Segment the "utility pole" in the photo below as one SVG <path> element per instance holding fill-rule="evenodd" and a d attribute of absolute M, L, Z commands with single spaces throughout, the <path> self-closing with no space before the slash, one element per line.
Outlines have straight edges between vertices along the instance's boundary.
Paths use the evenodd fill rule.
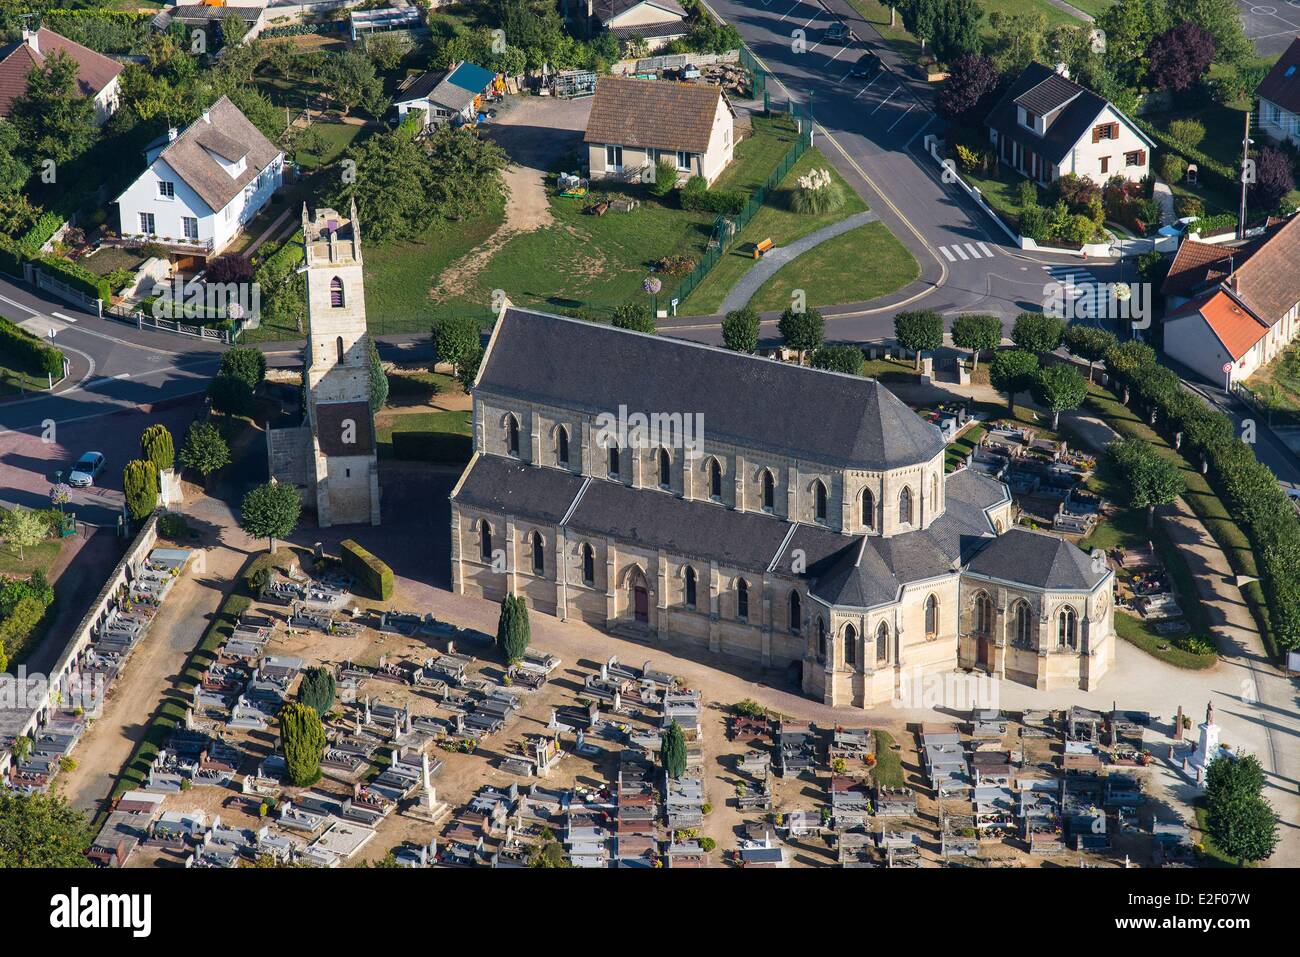
<path fill-rule="evenodd" d="M 1248 110 L 1245 115 L 1245 125 L 1243 139 L 1241 186 L 1237 239 L 1242 241 L 1245 237 L 1246 231 L 1248 173 L 1250 163 L 1249 154 L 1249 148 L 1252 142 L 1249 136 L 1251 112 Z"/>

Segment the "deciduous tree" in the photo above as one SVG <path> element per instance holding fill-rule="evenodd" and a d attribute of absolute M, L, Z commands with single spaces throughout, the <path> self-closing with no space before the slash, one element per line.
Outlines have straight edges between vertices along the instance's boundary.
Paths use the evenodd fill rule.
<path fill-rule="evenodd" d="M 980 351 L 996 349 L 1002 340 L 1002 321 L 997 315 L 967 313 L 959 316 L 954 320 L 952 331 L 953 342 L 956 347 L 970 350 L 972 354 L 972 368 L 977 370 Z"/>
<path fill-rule="evenodd" d="M 228 445 L 218 429 L 209 422 L 193 422 L 189 427 L 185 444 L 180 451 L 178 458 L 184 467 L 193 469 L 201 474 L 206 482 L 208 475 L 230 463 L 230 453 Z"/>
<path fill-rule="evenodd" d="M 1059 363 L 1047 367 L 1041 370 L 1034 384 L 1034 393 L 1038 402 L 1052 412 L 1052 429 L 1057 430 L 1060 412 L 1077 408 L 1083 401 L 1087 393 L 1087 384 L 1081 374 L 1070 365 Z"/>
<path fill-rule="evenodd" d="M 998 351 L 990 363 L 990 380 L 994 387 L 1008 396 L 1008 412 L 1014 413 L 1014 401 L 1017 394 L 1030 388 L 1036 379 L 1039 367 L 1038 359 L 1033 353 L 1020 349 Z"/>
<path fill-rule="evenodd" d="M 806 354 L 823 346 L 825 322 L 821 314 L 815 309 L 796 310 L 788 307 L 780 317 L 778 328 L 788 347 L 798 351 L 801 364 Z"/>
<path fill-rule="evenodd" d="M 751 354 L 757 350 L 759 338 L 760 318 L 756 310 L 747 306 L 730 312 L 725 317 L 722 324 L 722 333 L 724 345 L 728 350 Z"/>
<path fill-rule="evenodd" d="M 942 316 L 932 310 L 903 311 L 896 315 L 894 320 L 895 338 L 901 347 L 915 353 L 916 370 L 921 371 L 922 353 L 940 348 L 943 344 L 944 326 Z"/>
<path fill-rule="evenodd" d="M 297 526 L 301 512 L 301 498 L 297 488 L 288 484 L 271 481 L 255 487 L 246 494 L 241 505 L 240 525 L 244 532 L 254 538 L 267 538 L 269 551 L 274 552 L 274 539 L 289 536 Z"/>
<path fill-rule="evenodd" d="M 23 795 L 0 788 L 0 869 L 17 868 L 83 868 L 88 865 L 84 854 L 93 839 L 94 832 L 83 814 L 68 805 L 63 796 L 53 796 L 37 793 Z"/>

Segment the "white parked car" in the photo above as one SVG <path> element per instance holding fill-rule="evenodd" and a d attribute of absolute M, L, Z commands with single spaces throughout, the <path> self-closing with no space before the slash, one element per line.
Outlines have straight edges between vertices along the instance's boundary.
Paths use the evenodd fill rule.
<path fill-rule="evenodd" d="M 75 464 L 67 479 L 67 483 L 74 487 L 82 488 L 92 486 L 96 477 L 103 469 L 106 460 L 102 453 L 95 451 L 90 451 L 83 454 Z"/>

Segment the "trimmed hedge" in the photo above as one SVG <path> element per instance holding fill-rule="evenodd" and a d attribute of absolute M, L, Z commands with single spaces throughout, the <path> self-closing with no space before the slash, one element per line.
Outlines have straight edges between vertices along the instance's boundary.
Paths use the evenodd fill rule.
<path fill-rule="evenodd" d="M 408 461 L 420 461 L 447 464 L 461 464 L 468 461 L 472 453 L 472 440 L 470 436 L 445 432 L 421 432 L 392 432 L 391 442 L 393 458 Z"/>
<path fill-rule="evenodd" d="M 106 305 L 112 301 L 112 287 L 107 277 L 101 277 L 80 265 L 53 255 L 42 255 L 33 258 L 33 262 L 44 271 L 55 274 L 57 278 L 91 298 L 99 298 Z"/>
<path fill-rule="evenodd" d="M 45 344 L 42 340 L 28 333 L 5 317 L 0 317 L 0 356 L 11 356 L 26 367 L 25 371 L 46 373 L 60 379 L 63 375 L 64 356 L 61 351 Z"/>
<path fill-rule="evenodd" d="M 1189 484 L 1189 503 L 1200 515 L 1211 503 L 1231 514 L 1204 516 L 1206 525 L 1239 574 L 1257 576 L 1261 580 L 1242 589 L 1270 652 L 1277 657 L 1279 648 L 1289 650 L 1300 647 L 1300 577 L 1294 573 L 1300 566 L 1300 527 L 1291 504 L 1271 471 L 1258 461 L 1252 449 L 1238 437 L 1230 419 L 1181 387 L 1178 376 L 1149 357 L 1135 366 L 1123 364 L 1121 355 L 1114 349 L 1106 360 L 1108 372 L 1131 390 L 1136 401 L 1155 414 L 1156 424 L 1150 428 L 1170 438 L 1182 432 L 1184 454 L 1191 462 L 1205 456 L 1208 483 L 1223 501 L 1210 503 Z M 1248 541 L 1240 542 L 1226 531 L 1233 515 Z"/>
<path fill-rule="evenodd" d="M 375 595 L 382 600 L 389 600 L 393 591 L 393 574 L 389 566 L 370 553 L 353 540 L 347 539 L 340 543 L 343 567 Z"/>

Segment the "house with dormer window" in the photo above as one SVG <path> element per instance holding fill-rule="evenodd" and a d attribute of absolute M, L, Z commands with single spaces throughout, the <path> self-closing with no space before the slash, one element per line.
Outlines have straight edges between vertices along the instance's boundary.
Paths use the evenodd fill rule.
<path fill-rule="evenodd" d="M 1277 141 L 1300 146 L 1300 38 L 1296 38 L 1257 88 L 1256 93 L 1259 100 L 1259 129 Z"/>
<path fill-rule="evenodd" d="M 1070 173 L 1087 178 L 1100 185 L 1117 175 L 1132 182 L 1142 179 L 1149 171 L 1154 144 L 1135 124 L 1111 103 L 1069 79 L 1063 65 L 1056 71 L 1038 62 L 1028 65 L 984 120 L 999 163 L 1044 186 Z"/>
<path fill-rule="evenodd" d="M 206 256 L 217 255 L 267 203 L 283 181 L 284 154 L 264 136 L 225 95 L 182 132 L 174 128 L 145 147 L 146 169 L 118 198 L 121 237 L 154 241 L 177 253 Z"/>

